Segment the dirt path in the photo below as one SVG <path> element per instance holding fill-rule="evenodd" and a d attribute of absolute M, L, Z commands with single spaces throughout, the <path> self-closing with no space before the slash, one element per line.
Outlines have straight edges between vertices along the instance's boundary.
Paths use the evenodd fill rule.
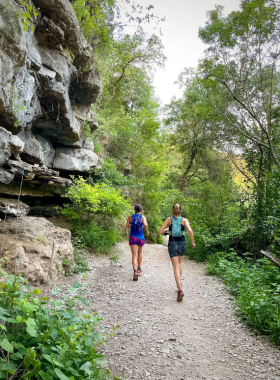
<path fill-rule="evenodd" d="M 225 289 L 223 284 L 216 279 L 204 275 L 205 265 L 187 259 L 183 259 L 183 289 L 186 294 L 182 303 L 176 303 L 176 288 L 171 265 L 166 247 L 159 245 L 146 245 L 144 249 L 143 274 L 137 283 L 132 281 L 131 256 L 127 243 L 121 243 L 116 247 L 120 257 L 117 265 L 112 265 L 108 257 L 95 257 L 90 262 L 89 279 L 85 280 L 90 285 L 88 298 L 93 309 L 100 312 L 103 317 L 103 325 L 109 333 L 114 326 L 119 326 L 115 333 L 115 337 L 109 340 L 106 352 L 109 367 L 113 375 L 120 376 L 124 380 L 138 379 L 195 380 L 201 379 L 214 380 L 249 380 L 253 379 L 280 380 L 280 350 L 271 344 L 263 337 L 257 336 L 244 327 L 235 313 L 232 304 L 232 298 Z"/>

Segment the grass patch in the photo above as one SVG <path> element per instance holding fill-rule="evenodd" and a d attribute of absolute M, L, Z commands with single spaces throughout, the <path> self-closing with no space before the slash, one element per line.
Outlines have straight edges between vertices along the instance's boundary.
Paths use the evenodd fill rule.
<path fill-rule="evenodd" d="M 93 249 L 97 253 L 108 253 L 113 245 L 118 241 L 119 241 L 119 237 L 116 231 L 112 229 L 106 229 L 105 227 L 97 225 L 94 221 L 86 225 L 82 226 L 77 226 L 74 232 L 80 242 L 80 243 Z"/>

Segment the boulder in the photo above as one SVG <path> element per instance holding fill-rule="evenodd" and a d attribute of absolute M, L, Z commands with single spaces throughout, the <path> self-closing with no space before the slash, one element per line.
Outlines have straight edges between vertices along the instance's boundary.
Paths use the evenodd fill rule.
<path fill-rule="evenodd" d="M 54 157 L 55 151 L 50 141 L 42 136 L 38 135 L 34 135 L 31 130 L 26 129 L 20 132 L 19 136 L 25 144 L 23 152 L 21 155 L 22 159 L 32 164 L 38 164 L 48 166 L 52 163 Z"/>
<path fill-rule="evenodd" d="M 25 143 L 18 137 L 20 136 L 12 135 L 11 138 L 10 143 L 11 149 L 11 153 L 15 155 L 17 155 L 23 152 Z"/>
<path fill-rule="evenodd" d="M 18 154 L 22 152 L 24 147 L 24 142 L 17 136 L 12 135 L 12 133 L 8 131 L 4 128 L 0 127 L 0 166 L 1 166 L 6 163 L 9 158 L 10 158 L 11 154 Z"/>
<path fill-rule="evenodd" d="M 92 167 L 97 166 L 98 162 L 98 156 L 93 152 L 89 150 L 85 149 L 74 149 L 62 147 L 56 149 L 56 152 L 53 165 L 54 169 L 71 171 L 72 172 L 80 171 L 81 172 L 85 172 L 89 171 Z"/>
<path fill-rule="evenodd" d="M 14 174 L 10 173 L 9 171 L 5 170 L 4 169 L 0 167 L 0 185 L 1 183 L 6 185 L 10 184 L 13 180 L 14 178 Z"/>
<path fill-rule="evenodd" d="M 74 253 L 71 241 L 71 232 L 62 228 L 56 227 L 50 222 L 43 218 L 35 217 L 23 217 L 18 219 L 10 219 L 0 223 L 0 253 L 9 252 L 5 255 L 8 259 L 5 265 L 5 270 L 9 273 L 19 273 L 24 277 L 33 282 L 42 283 L 53 281 L 60 275 L 65 274 L 63 263 L 65 259 L 69 262 L 70 266 L 74 264 Z"/>
<path fill-rule="evenodd" d="M 4 215 L 8 217 L 19 217 L 26 216 L 29 212 L 30 207 L 22 202 L 16 199 L 0 198 L 0 214 Z"/>

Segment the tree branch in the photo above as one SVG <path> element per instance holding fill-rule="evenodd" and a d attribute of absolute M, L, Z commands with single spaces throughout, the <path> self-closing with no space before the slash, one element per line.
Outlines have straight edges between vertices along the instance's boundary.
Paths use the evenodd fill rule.
<path fill-rule="evenodd" d="M 280 269 L 280 260 L 274 257 L 271 253 L 267 251 L 261 250 L 260 252 L 269 259 L 272 264 Z"/>

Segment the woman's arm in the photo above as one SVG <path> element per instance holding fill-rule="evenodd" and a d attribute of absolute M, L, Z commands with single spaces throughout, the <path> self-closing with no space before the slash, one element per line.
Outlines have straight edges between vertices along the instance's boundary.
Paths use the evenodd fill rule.
<path fill-rule="evenodd" d="M 170 218 L 167 218 L 161 227 L 159 231 L 159 234 L 163 234 L 164 231 L 166 227 L 170 225 Z"/>
<path fill-rule="evenodd" d="M 192 247 L 193 248 L 197 247 L 196 246 L 194 242 L 194 239 L 193 232 L 187 219 L 183 218 L 182 224 L 184 225 L 182 226 L 185 226 L 187 230 L 191 241 Z"/>
<path fill-rule="evenodd" d="M 142 218 L 142 222 L 146 230 L 147 236 L 149 235 L 148 226 L 147 222 L 146 217 L 143 216 Z"/>
<path fill-rule="evenodd" d="M 131 221 L 132 223 L 132 218 L 131 214 L 128 218 L 128 219 L 126 223 L 126 228 L 129 228 L 130 226 Z"/>

